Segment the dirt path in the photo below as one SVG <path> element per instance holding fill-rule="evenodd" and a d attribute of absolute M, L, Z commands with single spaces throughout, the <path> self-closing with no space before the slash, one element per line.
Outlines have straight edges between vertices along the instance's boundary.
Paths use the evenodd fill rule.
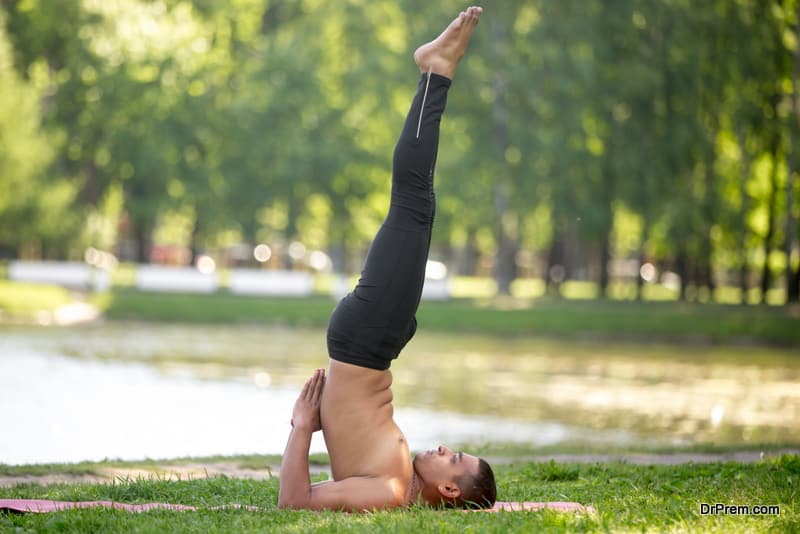
<path fill-rule="evenodd" d="M 758 451 L 736 451 L 721 453 L 671 453 L 667 454 L 647 453 L 607 454 L 561 454 L 537 455 L 518 457 L 487 457 L 488 462 L 503 464 L 522 462 L 548 462 L 552 460 L 558 463 L 599 463 L 622 462 L 638 465 L 673 465 L 691 463 L 737 462 L 746 463 L 752 463 L 757 462 L 765 458 L 776 457 L 786 454 L 800 455 L 800 449 L 786 449 L 763 453 Z"/>
<path fill-rule="evenodd" d="M 164 464 L 156 466 L 123 468 L 115 467 L 99 467 L 94 474 L 61 474 L 0 476 L 0 487 L 9 487 L 29 483 L 44 485 L 86 483 L 93 484 L 141 478 L 154 478 L 170 480 L 185 480 L 221 476 L 246 479 L 266 479 L 278 475 L 279 466 L 261 469 L 244 468 L 234 461 L 201 464 Z M 789 454 L 800 455 L 800 449 L 787 449 L 765 453 L 750 451 L 715 453 L 680 453 L 660 454 L 648 453 L 618 454 L 562 454 L 536 455 L 520 457 L 486 457 L 490 463 L 503 464 L 526 462 L 548 462 L 552 460 L 559 463 L 597 463 L 624 462 L 637 465 L 673 465 L 689 463 L 737 462 L 752 463 L 766 458 Z M 329 466 L 311 466 L 312 474 L 325 473 L 330 477 Z"/>
<path fill-rule="evenodd" d="M 278 474 L 278 466 L 261 469 L 242 468 L 236 461 L 196 464 L 164 464 L 156 466 L 126 468 L 122 467 L 98 467 L 94 473 L 81 474 L 59 473 L 40 475 L 8 475 L 0 476 L 0 487 L 10 487 L 18 484 L 31 483 L 45 485 L 55 484 L 86 483 L 93 484 L 142 478 L 146 479 L 153 478 L 164 480 L 180 480 L 199 479 L 220 476 L 245 479 L 266 479 Z M 324 473 L 331 475 L 327 466 L 317 466 L 311 465 L 311 474 Z"/>

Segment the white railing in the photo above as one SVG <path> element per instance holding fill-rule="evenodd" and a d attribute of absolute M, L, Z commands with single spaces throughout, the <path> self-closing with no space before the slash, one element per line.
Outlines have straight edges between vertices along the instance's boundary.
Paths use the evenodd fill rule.
<path fill-rule="evenodd" d="M 314 279 L 312 273 L 301 271 L 281 271 L 250 269 L 232 269 L 228 281 L 228 287 L 231 293 L 241 295 L 276 296 L 283 296 L 302 297 L 309 296 L 313 293 L 314 285 Z"/>
<path fill-rule="evenodd" d="M 27 261 L 10 261 L 8 271 L 8 276 L 10 280 L 23 282 L 56 284 L 73 289 L 90 289 L 96 291 L 107 291 L 111 284 L 110 276 L 108 271 L 92 267 L 85 263 L 79 262 L 49 262 Z"/>
<path fill-rule="evenodd" d="M 205 274 L 192 267 L 174 267 L 155 265 L 139 265 L 136 270 L 136 288 L 143 291 L 190 293 L 215 293 L 219 286 L 217 274 Z"/>

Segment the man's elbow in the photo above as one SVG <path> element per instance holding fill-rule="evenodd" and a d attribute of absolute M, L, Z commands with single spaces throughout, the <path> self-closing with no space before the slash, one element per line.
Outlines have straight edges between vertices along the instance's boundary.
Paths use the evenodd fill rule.
<path fill-rule="evenodd" d="M 278 500 L 278 508 L 283 510 L 288 509 L 297 509 L 299 508 L 293 500 L 285 497 L 281 495 Z"/>
<path fill-rule="evenodd" d="M 292 509 L 296 510 L 301 509 L 308 509 L 309 499 L 307 495 L 305 499 L 294 496 L 288 496 L 281 493 L 278 500 L 278 509 Z"/>

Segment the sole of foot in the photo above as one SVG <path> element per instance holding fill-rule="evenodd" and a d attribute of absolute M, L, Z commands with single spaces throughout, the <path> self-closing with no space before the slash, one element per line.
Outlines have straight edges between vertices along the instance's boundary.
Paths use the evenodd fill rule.
<path fill-rule="evenodd" d="M 415 63 L 419 66 L 421 72 L 432 72 L 452 79 L 455 71 L 466 50 L 474 30 L 483 11 L 481 7 L 472 6 L 459 14 L 436 39 L 417 48 L 414 54 Z"/>

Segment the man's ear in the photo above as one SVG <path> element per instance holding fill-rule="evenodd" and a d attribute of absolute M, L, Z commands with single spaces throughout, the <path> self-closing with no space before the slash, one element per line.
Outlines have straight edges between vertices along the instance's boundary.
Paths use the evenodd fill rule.
<path fill-rule="evenodd" d="M 452 483 L 446 483 L 440 484 L 437 488 L 441 496 L 446 499 L 457 499 L 461 494 L 461 490 L 456 484 Z"/>

